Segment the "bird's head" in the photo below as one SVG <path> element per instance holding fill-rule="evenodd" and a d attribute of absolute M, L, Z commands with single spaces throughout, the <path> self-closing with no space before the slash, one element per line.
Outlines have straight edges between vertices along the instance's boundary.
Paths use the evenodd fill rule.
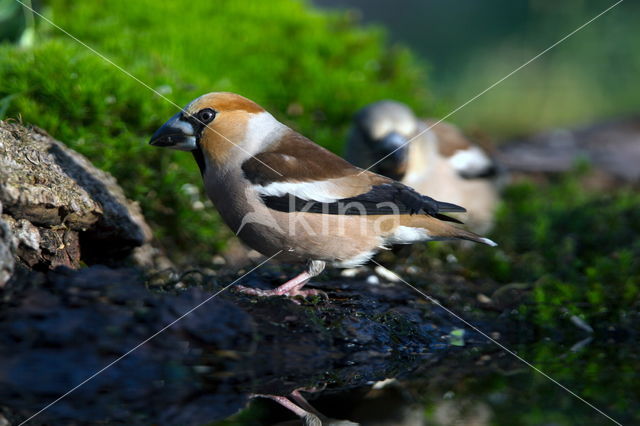
<path fill-rule="evenodd" d="M 388 100 L 384 100 L 369 105 L 362 109 L 355 115 L 353 132 L 357 133 L 364 146 L 369 152 L 372 161 L 384 160 L 375 166 L 374 171 L 395 179 L 401 179 L 406 169 L 408 156 L 408 141 L 416 132 L 418 125 L 418 121 L 410 108 L 399 102 Z"/>
<path fill-rule="evenodd" d="M 251 132 L 252 128 L 259 126 L 264 134 L 269 132 L 269 127 L 277 127 L 279 123 L 268 113 L 264 109 L 254 102 L 237 94 L 225 92 L 214 92 L 203 95 L 189 103 L 186 107 L 172 117 L 154 133 L 150 141 L 150 145 L 193 152 L 197 159 L 199 154 L 216 164 L 222 164 L 229 161 L 234 155 L 239 156 L 252 155 L 260 141 L 255 132 Z"/>

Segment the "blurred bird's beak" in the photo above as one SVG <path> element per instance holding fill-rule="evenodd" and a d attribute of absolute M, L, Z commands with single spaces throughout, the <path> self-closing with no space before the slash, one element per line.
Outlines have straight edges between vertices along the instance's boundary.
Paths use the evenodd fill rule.
<path fill-rule="evenodd" d="M 408 153 L 408 139 L 398 133 L 392 132 L 380 140 L 377 145 L 378 147 L 376 154 L 379 158 L 384 158 L 377 167 L 379 173 L 396 180 L 401 180 L 405 172 Z"/>
<path fill-rule="evenodd" d="M 406 146 L 408 142 L 407 138 L 395 132 L 388 133 L 388 135 L 381 139 L 380 144 L 381 154 L 386 155 L 390 154 L 389 159 L 399 162 L 403 162 L 406 158 L 407 153 Z"/>
<path fill-rule="evenodd" d="M 179 112 L 172 117 L 154 133 L 149 143 L 154 146 L 163 147 L 186 151 L 192 151 L 197 149 L 195 132 L 192 124 L 184 118 L 183 113 Z"/>

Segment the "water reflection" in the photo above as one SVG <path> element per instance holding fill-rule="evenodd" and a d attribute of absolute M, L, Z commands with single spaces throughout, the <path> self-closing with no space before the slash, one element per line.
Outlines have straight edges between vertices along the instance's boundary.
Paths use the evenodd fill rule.
<path fill-rule="evenodd" d="M 318 410 L 330 418 L 346 419 L 365 425 L 584 425 L 606 425 L 614 423 L 559 387 L 513 358 L 503 353 L 483 350 L 453 353 L 435 363 L 415 366 L 395 380 L 372 386 L 328 390 L 318 395 L 309 395 L 310 402 Z M 518 346 L 519 354 L 535 361 L 537 366 L 596 406 L 622 424 L 637 424 L 640 420 L 639 368 L 640 362 L 633 348 L 638 342 L 619 341 L 615 344 L 596 341 L 578 353 L 572 351 L 571 346 L 550 342 Z M 248 410 L 219 425 L 272 425 L 295 417 L 272 402 L 256 401 L 251 403 Z"/>
<path fill-rule="evenodd" d="M 419 425 L 608 424 L 612 422 L 476 333 L 466 330 L 445 312 L 413 297 L 410 289 L 393 285 L 372 285 L 356 280 L 346 285 L 341 280 L 319 284 L 331 297 L 331 302 L 301 305 L 281 300 L 255 300 L 232 292 L 183 319 L 160 336 L 151 340 L 39 415 L 34 424 L 77 424 L 101 422 L 135 424 L 188 425 L 268 425 L 289 421 L 300 423 L 298 408 L 310 413 L 306 423 L 319 419 L 325 424 L 338 424 L 336 418 L 366 425 Z M 60 271 L 49 275 L 29 273 L 29 283 L 4 293 L 3 315 L 12 321 L 0 321 L 0 403 L 2 416 L 12 425 L 21 422 L 209 296 L 217 284 L 213 282 L 175 294 L 147 291 L 132 271 L 93 267 L 77 271 Z M 577 327 L 548 331 L 507 316 L 499 315 L 473 323 L 499 334 L 501 342 L 623 424 L 640 424 L 638 331 L 601 326 L 590 336 Z M 268 399 L 250 399 L 254 394 L 287 397 L 297 414 Z M 280 278 L 274 273 L 252 278 L 258 286 Z"/>

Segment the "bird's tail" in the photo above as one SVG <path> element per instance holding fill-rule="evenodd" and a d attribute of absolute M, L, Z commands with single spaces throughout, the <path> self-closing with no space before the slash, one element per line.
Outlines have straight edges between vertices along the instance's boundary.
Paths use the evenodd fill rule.
<path fill-rule="evenodd" d="M 445 213 L 461 212 L 462 213 L 466 212 L 465 208 L 452 203 L 444 202 L 440 201 L 436 201 L 438 209 L 438 212 Z"/>
<path fill-rule="evenodd" d="M 453 240 L 457 239 L 473 241 L 474 242 L 488 245 L 494 247 L 498 244 L 487 238 L 478 235 L 472 232 L 453 225 L 435 217 L 426 215 L 413 215 L 409 217 L 410 222 L 407 226 L 422 228 L 426 230 L 430 238 L 434 239 L 449 240 Z"/>

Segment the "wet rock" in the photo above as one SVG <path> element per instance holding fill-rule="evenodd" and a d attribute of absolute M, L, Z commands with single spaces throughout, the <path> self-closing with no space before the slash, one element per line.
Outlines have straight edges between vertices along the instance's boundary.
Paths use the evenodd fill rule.
<path fill-rule="evenodd" d="M 78 267 L 82 263 L 106 263 L 114 265 L 127 261 L 149 264 L 156 253 L 150 248 L 151 232 L 136 204 L 126 199 L 122 190 L 111 175 L 94 167 L 86 158 L 55 140 L 40 129 L 24 127 L 16 123 L 0 121 L 0 201 L 4 207 L 3 218 L 15 236 L 16 253 L 21 262 L 31 268 L 44 269 L 60 266 Z"/>

